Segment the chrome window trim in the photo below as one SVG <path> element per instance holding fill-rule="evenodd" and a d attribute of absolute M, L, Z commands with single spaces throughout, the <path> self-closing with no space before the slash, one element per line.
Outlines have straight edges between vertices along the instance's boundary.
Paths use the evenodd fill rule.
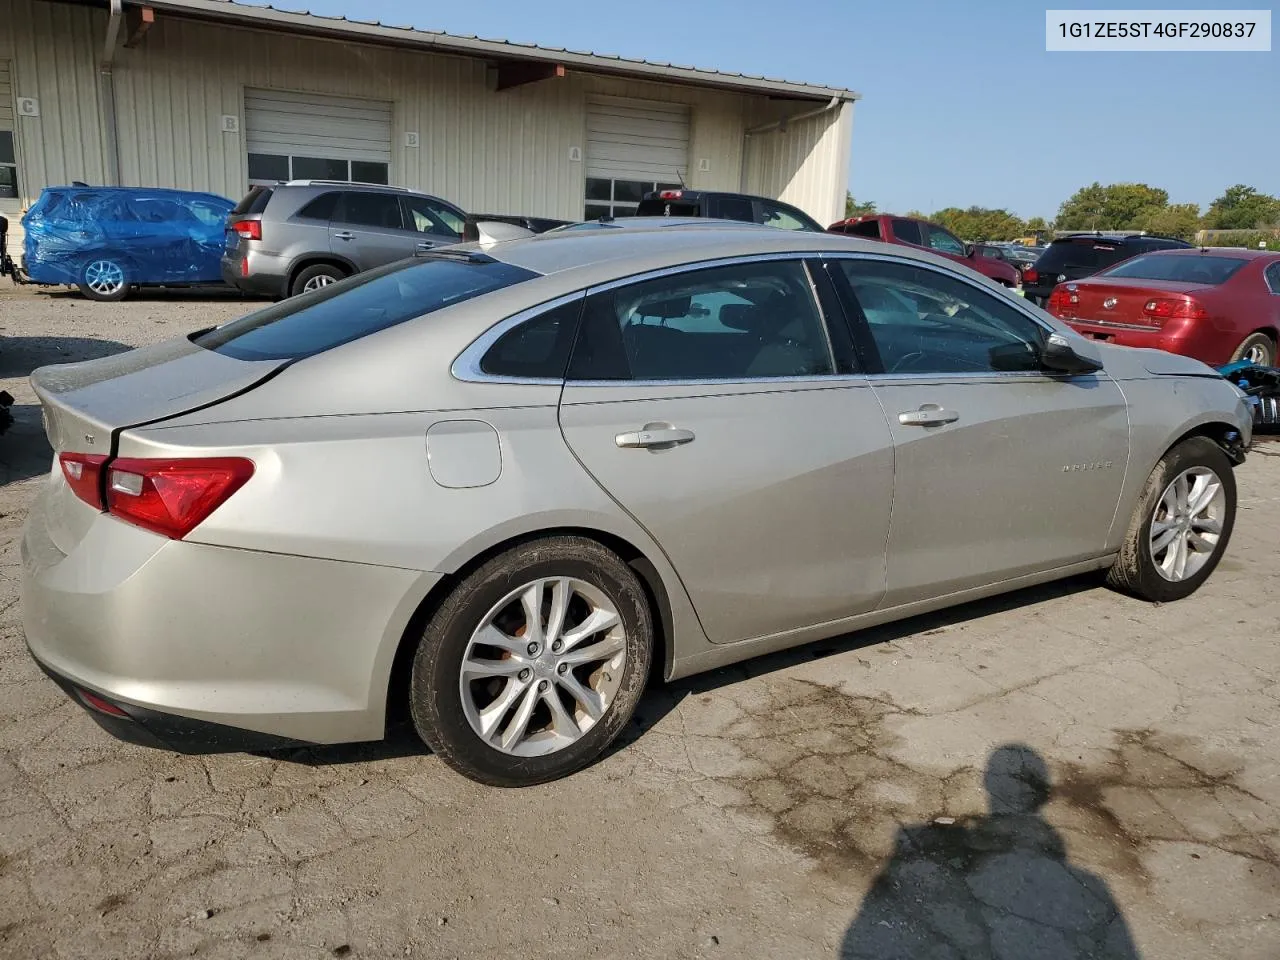
<path fill-rule="evenodd" d="M 696 386 L 716 384 L 733 384 L 829 382 L 850 375 L 838 373 L 828 324 L 833 322 L 823 311 L 805 260 L 822 259 L 822 251 L 788 251 L 780 253 L 752 254 L 689 262 L 648 271 L 594 285 L 532 307 L 499 321 L 461 352 L 450 367 L 453 378 L 466 382 L 501 384 L 597 386 Z M 812 376 L 658 380 L 627 379 L 623 380 L 572 380 L 565 378 L 528 378 L 488 374 L 481 371 L 480 363 L 488 349 L 506 332 L 524 322 L 572 301 L 633 284 L 694 271 L 751 263 L 787 260 L 800 261 L 820 321 L 833 373 Z"/>

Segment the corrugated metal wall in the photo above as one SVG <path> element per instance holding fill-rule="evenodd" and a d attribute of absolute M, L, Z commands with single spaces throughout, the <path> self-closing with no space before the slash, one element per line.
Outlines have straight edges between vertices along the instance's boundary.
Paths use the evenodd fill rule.
<path fill-rule="evenodd" d="M 825 225 L 842 218 L 847 187 L 852 127 L 853 103 L 844 103 L 818 116 L 788 124 L 785 130 L 777 128 L 747 136 L 743 189 L 750 193 L 772 196 L 801 208 Z M 775 109 L 761 119 L 753 119 L 752 125 L 769 122 L 780 117 L 780 112 Z M 793 115 L 799 112 L 793 104 L 788 111 Z"/>
<path fill-rule="evenodd" d="M 595 94 L 682 103 L 691 107 L 689 186 L 709 189 L 741 190 L 746 168 L 748 182 L 780 186 L 762 191 L 796 203 L 815 216 L 828 217 L 837 192 L 843 198 L 848 148 L 837 143 L 842 128 L 826 129 L 784 151 L 760 152 L 761 144 L 781 145 L 762 138 L 744 158 L 744 128 L 766 109 L 766 98 L 669 84 L 576 73 L 495 93 L 483 61 L 185 21 L 162 13 L 138 47 L 118 51 L 115 72 L 121 175 L 126 184 L 209 190 L 237 199 L 247 186 L 244 138 L 244 88 L 249 87 L 392 101 L 391 182 L 438 194 L 468 209 L 570 218 L 582 216 L 584 163 L 570 158 L 571 147 L 585 155 L 587 98 Z M 96 69 L 106 26 L 105 11 L 31 0 L 0 0 L 0 59 L 14 60 L 16 95 L 41 97 L 41 118 L 19 121 L 21 177 L 29 196 L 48 184 L 78 179 L 103 183 L 105 168 Z M 237 117 L 240 132 L 222 132 L 222 115 Z M 404 147 L 406 131 L 419 133 L 420 147 Z M 798 130 L 780 136 L 791 142 Z"/>

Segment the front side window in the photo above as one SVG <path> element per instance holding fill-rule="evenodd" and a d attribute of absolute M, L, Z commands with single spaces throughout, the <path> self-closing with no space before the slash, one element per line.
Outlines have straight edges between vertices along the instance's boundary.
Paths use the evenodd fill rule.
<path fill-rule="evenodd" d="M 1038 370 L 1045 330 L 1014 307 L 968 283 L 924 267 L 888 261 L 843 259 L 838 262 L 850 285 L 885 374 L 977 373 Z"/>
<path fill-rule="evenodd" d="M 791 230 L 810 230 L 815 229 L 785 206 L 767 201 L 761 201 L 762 224 L 769 226 Z"/>
<path fill-rule="evenodd" d="M 487 375 L 560 380 L 564 377 L 583 304 L 582 299 L 577 298 L 521 323 L 499 337 L 481 359 L 480 370 Z"/>
<path fill-rule="evenodd" d="M 710 268 L 657 278 L 590 296 L 570 367 L 570 379 L 699 380 L 738 380 L 825 375 L 833 372 L 833 361 L 822 318 L 814 300 L 805 267 L 798 261 L 771 261 Z"/>
<path fill-rule="evenodd" d="M 927 244 L 930 248 L 939 252 L 959 256 L 964 256 L 966 252 L 965 245 L 957 238 L 949 232 L 937 226 L 929 225 L 927 229 L 928 233 Z"/>
<path fill-rule="evenodd" d="M 403 228 L 403 224 L 398 196 L 384 193 L 362 191 L 343 193 L 334 219 L 342 223 L 353 225 L 398 230 Z"/>
<path fill-rule="evenodd" d="M 461 238 L 466 221 L 446 206 L 421 197 L 412 196 L 403 198 L 410 228 L 418 232 L 447 236 L 456 239 Z"/>
<path fill-rule="evenodd" d="M 440 257 L 429 257 L 395 262 L 284 301 L 200 335 L 192 341 L 201 347 L 241 360 L 293 360 L 317 354 L 412 319 L 536 277 L 534 272 L 496 260 L 471 261 Z"/>

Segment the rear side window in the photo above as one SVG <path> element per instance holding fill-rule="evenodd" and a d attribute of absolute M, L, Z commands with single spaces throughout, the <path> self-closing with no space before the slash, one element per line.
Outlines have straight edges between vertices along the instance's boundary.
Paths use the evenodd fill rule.
<path fill-rule="evenodd" d="M 1265 273 L 1266 282 L 1271 293 L 1280 295 L 1280 261 L 1275 261 L 1268 266 Z"/>
<path fill-rule="evenodd" d="M 719 209 L 715 215 L 719 218 L 747 222 L 754 222 L 755 218 L 752 201 L 738 197 L 721 197 L 717 199 L 715 206 Z"/>
<path fill-rule="evenodd" d="M 896 219 L 892 221 L 892 231 L 895 239 L 900 242 L 924 246 L 920 226 L 916 221 Z"/>
<path fill-rule="evenodd" d="M 503 334 L 486 353 L 480 363 L 481 371 L 487 375 L 560 380 L 564 377 L 584 300 L 578 298 L 524 322 Z"/>
<path fill-rule="evenodd" d="M 303 206 L 296 216 L 302 218 L 327 222 L 333 218 L 335 214 L 340 195 L 336 190 L 319 195 Z"/>
<path fill-rule="evenodd" d="M 403 223 L 398 195 L 362 191 L 342 193 L 334 219 L 346 224 L 391 229 L 403 229 Z"/>
<path fill-rule="evenodd" d="M 855 224 L 845 229 L 846 233 L 857 236 L 874 239 L 881 239 L 880 222 L 877 220 L 871 220 Z"/>
<path fill-rule="evenodd" d="M 1246 261 L 1240 258 L 1202 255 L 1173 255 L 1165 253 L 1152 253 L 1132 258 L 1109 269 L 1103 275 L 1110 277 L 1218 285 L 1223 283 L 1243 267 Z"/>
<path fill-rule="evenodd" d="M 248 215 L 261 213 L 266 207 L 273 193 L 273 189 L 268 187 L 254 186 L 232 210 L 232 215 Z"/>
<path fill-rule="evenodd" d="M 833 363 L 826 332 L 803 265 L 797 261 L 774 261 L 710 268 L 649 280 L 593 295 L 587 302 L 569 373 L 570 380 L 740 380 L 831 374 Z"/>
<path fill-rule="evenodd" d="M 428 257 L 391 264 L 282 302 L 196 337 L 193 342 L 207 349 L 242 360 L 292 360 L 314 355 L 398 324 L 538 276 L 531 271 L 492 259 L 470 260 L 448 257 Z"/>

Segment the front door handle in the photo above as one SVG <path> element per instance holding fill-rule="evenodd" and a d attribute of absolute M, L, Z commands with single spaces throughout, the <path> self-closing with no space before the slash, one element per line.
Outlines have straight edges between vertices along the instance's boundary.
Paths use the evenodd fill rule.
<path fill-rule="evenodd" d="M 416 245 L 417 249 L 425 250 L 432 249 L 435 244 L 430 241 L 419 241 Z"/>
<path fill-rule="evenodd" d="M 351 240 L 355 239 L 355 235 L 353 233 L 345 231 L 333 233 L 334 239 Z"/>
<path fill-rule="evenodd" d="M 693 441 L 696 437 L 692 431 L 673 427 L 665 424 L 647 424 L 640 431 L 621 433 L 615 436 L 615 444 L 620 448 L 668 448 Z"/>
<path fill-rule="evenodd" d="M 919 410 L 903 412 L 898 415 L 898 422 L 903 425 L 924 426 L 936 426 L 954 422 L 959 419 L 959 414 L 954 411 L 944 409 L 935 405 L 924 405 Z"/>

